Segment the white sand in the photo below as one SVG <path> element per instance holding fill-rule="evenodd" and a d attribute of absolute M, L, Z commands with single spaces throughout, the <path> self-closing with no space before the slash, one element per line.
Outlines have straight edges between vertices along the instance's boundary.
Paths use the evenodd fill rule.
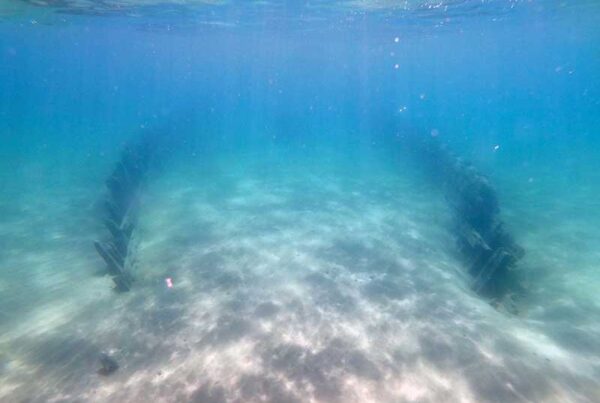
<path fill-rule="evenodd" d="M 0 360 L 0 401 L 196 402 L 285 402 L 516 401 L 579 402 L 600 400 L 600 361 L 598 305 L 584 305 L 599 282 L 590 267 L 574 274 L 570 283 L 552 287 L 557 278 L 547 275 L 523 303 L 520 317 L 499 313 L 468 289 L 466 276 L 453 251 L 449 213 L 439 192 L 421 183 L 401 163 L 395 171 L 389 161 L 375 158 L 344 166 L 327 159 L 327 154 L 310 158 L 281 154 L 269 157 L 256 153 L 241 158 L 230 155 L 211 163 L 182 161 L 151 183 L 145 196 L 138 234 L 140 243 L 138 279 L 131 293 L 113 294 L 107 277 L 93 276 L 102 266 L 90 243 L 102 230 L 94 220 L 94 182 L 80 188 L 74 201 L 73 183 L 81 183 L 80 177 L 47 189 L 24 190 L 15 186 L 22 210 L 2 223 L 2 239 L 14 240 L 2 254 Z M 521 270 L 541 264 L 564 264 L 570 257 L 565 248 L 550 255 L 541 235 L 516 229 L 529 253 Z M 120 364 L 119 370 L 108 378 L 97 375 L 99 351 L 111 353 Z M 573 228 L 552 228 L 554 235 L 568 238 Z M 165 278 L 172 278 L 174 288 L 167 288 Z M 28 197 L 42 190 L 43 198 Z"/>

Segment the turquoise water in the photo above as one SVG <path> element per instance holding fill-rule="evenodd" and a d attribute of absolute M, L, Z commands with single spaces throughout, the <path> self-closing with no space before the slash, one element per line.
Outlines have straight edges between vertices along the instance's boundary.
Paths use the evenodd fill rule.
<path fill-rule="evenodd" d="M 5 0 L 0 9 L 0 402 L 591 402 L 600 401 L 600 158 L 600 7 L 593 1 L 293 1 L 93 0 L 29 1 Z M 488 179 L 500 207 L 495 217 L 526 254 L 509 268 L 510 283 L 491 277 L 494 292 L 478 291 L 469 258 L 457 245 L 465 189 L 450 178 L 467 171 Z M 133 279 L 128 291 L 116 292 L 113 274 L 94 248 L 94 241 L 110 242 L 104 202 L 114 196 L 105 184 L 119 164 L 142 152 L 139 144 L 150 144 L 152 159 L 139 186 L 130 185 L 133 230 L 123 267 Z M 429 159 L 422 144 L 444 151 L 453 164 Z M 472 162 L 472 168 L 458 164 L 458 174 L 449 169 L 459 159 Z"/>

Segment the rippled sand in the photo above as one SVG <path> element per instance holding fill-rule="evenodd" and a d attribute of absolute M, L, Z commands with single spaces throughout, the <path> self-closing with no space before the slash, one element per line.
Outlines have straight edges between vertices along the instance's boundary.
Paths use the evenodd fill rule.
<path fill-rule="evenodd" d="M 28 187 L 16 179 L 2 208 L 13 213 L 2 222 L 2 238 L 8 246 L 2 251 L 0 365 L 0 399 L 7 401 L 125 401 L 270 402 L 527 401 L 595 401 L 600 395 L 596 380 L 600 371 L 598 306 L 589 303 L 589 294 L 564 293 L 596 280 L 590 270 L 579 271 L 573 285 L 558 284 L 558 277 L 546 276 L 521 303 L 518 317 L 499 312 L 470 291 L 450 233 L 450 214 L 439 191 L 430 187 L 405 164 L 372 155 L 349 163 L 329 158 L 332 154 L 297 155 L 278 149 L 239 156 L 232 154 L 210 160 L 200 157 L 174 164 L 150 181 L 143 200 L 139 232 L 139 262 L 133 291 L 115 295 L 90 242 L 101 234 L 96 205 L 104 167 L 89 175 L 78 171 L 51 185 L 46 169 L 21 171 L 31 178 Z M 540 265 L 560 267 L 569 257 L 569 252 L 555 253 L 542 232 L 517 227 L 515 232 L 529 252 L 520 270 L 540 274 Z M 98 375 L 100 351 L 114 357 L 121 367 L 111 376 Z M 572 233 L 568 227 L 552 231 L 564 241 Z M 520 211 L 508 207 L 507 216 Z"/>

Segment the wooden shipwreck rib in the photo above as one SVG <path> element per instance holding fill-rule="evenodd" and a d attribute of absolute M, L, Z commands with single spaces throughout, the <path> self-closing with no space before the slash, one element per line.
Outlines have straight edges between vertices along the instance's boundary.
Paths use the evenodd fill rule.
<path fill-rule="evenodd" d="M 111 277 L 115 285 L 115 289 L 120 292 L 129 291 L 133 282 L 132 269 L 135 261 L 134 238 L 137 222 L 139 206 L 139 194 L 143 186 L 155 153 L 154 141 L 152 136 L 146 136 L 125 147 L 121 154 L 120 158 L 106 181 L 107 194 L 104 203 L 105 213 L 103 219 L 104 226 L 107 230 L 107 237 L 103 240 L 94 242 L 95 249 L 106 264 L 106 271 Z"/>
<path fill-rule="evenodd" d="M 487 178 L 481 174 L 471 165 L 455 155 L 435 138 L 425 136 L 409 141 L 410 147 L 415 151 L 419 164 L 423 164 L 431 177 L 441 186 L 454 214 L 456 239 L 459 252 L 464 259 L 472 279 L 472 289 L 479 294 L 499 300 L 513 291 L 518 285 L 512 270 L 517 262 L 524 256 L 524 249 L 516 243 L 511 235 L 505 228 L 499 215 L 500 211 L 497 195 Z"/>

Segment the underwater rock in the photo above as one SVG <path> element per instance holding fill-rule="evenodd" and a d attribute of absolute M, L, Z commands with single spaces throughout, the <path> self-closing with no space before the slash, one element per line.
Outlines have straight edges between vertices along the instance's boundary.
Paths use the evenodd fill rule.
<path fill-rule="evenodd" d="M 97 371 L 99 375 L 106 376 L 110 375 L 118 370 L 119 366 L 116 360 L 105 353 L 101 353 L 99 358 L 100 366 L 101 366 Z"/>

